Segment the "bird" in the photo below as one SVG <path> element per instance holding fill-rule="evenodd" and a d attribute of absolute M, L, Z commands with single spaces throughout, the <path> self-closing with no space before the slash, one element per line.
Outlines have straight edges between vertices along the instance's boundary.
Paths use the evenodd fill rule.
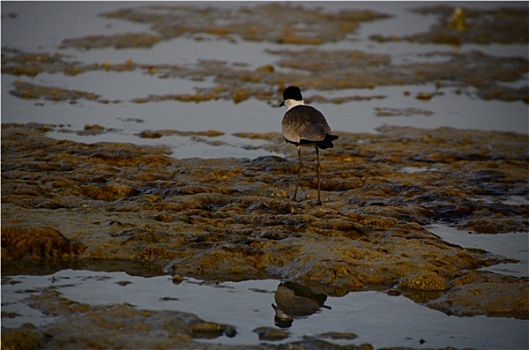
<path fill-rule="evenodd" d="M 330 306 L 324 305 L 328 295 L 316 293 L 309 288 L 296 282 L 286 281 L 279 284 L 275 293 L 274 298 L 277 305 L 272 304 L 272 307 L 275 311 L 275 315 L 274 320 L 277 327 L 284 328 L 289 328 L 292 324 L 295 318 L 305 318 L 320 311 L 322 308 L 331 309 Z"/>
<path fill-rule="evenodd" d="M 339 137 L 331 134 L 331 129 L 322 113 L 312 106 L 305 105 L 302 96 L 300 88 L 296 86 L 290 86 L 283 90 L 283 102 L 280 103 L 280 107 L 285 106 L 287 109 L 282 120 L 282 133 L 286 142 L 295 145 L 298 153 L 299 163 L 296 185 L 292 199 L 296 201 L 297 194 L 303 162 L 302 161 L 301 146 L 314 146 L 316 151 L 317 159 L 317 186 L 318 192 L 317 205 L 321 205 L 320 186 L 320 172 L 319 149 L 324 149 L 333 148 L 333 141 Z"/>

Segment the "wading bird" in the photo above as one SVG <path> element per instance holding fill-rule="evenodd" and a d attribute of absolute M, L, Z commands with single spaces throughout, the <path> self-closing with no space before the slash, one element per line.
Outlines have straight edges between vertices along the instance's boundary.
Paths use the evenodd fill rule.
<path fill-rule="evenodd" d="M 331 130 L 323 114 L 313 107 L 305 105 L 302 97 L 300 88 L 295 86 L 290 86 L 283 91 L 283 101 L 279 106 L 286 106 L 287 109 L 282 120 L 282 128 L 283 136 L 286 141 L 295 145 L 297 149 L 299 161 L 299 166 L 295 190 L 292 198 L 295 202 L 302 168 L 301 146 L 310 146 L 314 145 L 317 157 L 317 184 L 318 194 L 317 205 L 321 205 L 320 188 L 320 173 L 319 148 L 324 149 L 331 148 L 334 146 L 332 142 L 339 137 L 331 134 Z"/>

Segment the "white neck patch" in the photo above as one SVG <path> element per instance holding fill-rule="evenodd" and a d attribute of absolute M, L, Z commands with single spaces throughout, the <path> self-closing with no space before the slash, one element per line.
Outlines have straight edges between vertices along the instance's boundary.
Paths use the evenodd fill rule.
<path fill-rule="evenodd" d="M 300 105 L 304 105 L 304 101 L 302 100 L 300 101 L 292 99 L 288 99 L 284 101 L 284 105 L 288 108 L 286 109 L 289 110 L 294 107 Z"/>

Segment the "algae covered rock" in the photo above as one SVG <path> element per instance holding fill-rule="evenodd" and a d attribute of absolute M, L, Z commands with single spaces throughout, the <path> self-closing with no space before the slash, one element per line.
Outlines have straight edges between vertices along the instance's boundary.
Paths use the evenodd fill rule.
<path fill-rule="evenodd" d="M 292 202 L 285 195 L 296 174 L 296 157 L 283 143 L 264 145 L 285 153 L 286 157 L 266 157 L 255 159 L 171 159 L 166 148 L 114 143 L 85 144 L 48 138 L 43 134 L 55 126 L 23 125 L 2 125 L 2 186 L 3 262 L 11 263 L 28 254 L 43 258 L 75 258 L 81 260 L 152 262 L 172 275 L 189 276 L 205 279 L 238 281 L 259 278 L 280 278 L 324 285 L 329 295 L 340 295 L 374 285 L 390 288 L 397 286 L 410 298 L 454 313 L 465 304 L 462 291 L 478 289 L 504 313 L 518 315 L 520 308 L 498 297 L 491 286 L 503 283 L 499 278 L 485 283 L 476 280 L 462 286 L 461 275 L 504 260 L 484 251 L 464 248 L 446 242 L 423 227 L 438 221 L 479 232 L 506 232 L 514 227 L 529 231 L 524 204 L 468 199 L 486 196 L 505 198 L 529 193 L 526 181 L 526 134 L 459 130 L 448 128 L 429 130 L 393 127 L 381 128 L 379 135 L 340 133 L 342 144 L 322 159 L 323 206 L 313 206 L 317 188 L 310 174 L 302 175 L 302 202 Z M 500 287 L 517 293 L 527 287 L 527 280 Z M 482 313 L 497 312 L 475 302 L 467 312 Z M 451 302 L 433 301 L 443 293 Z M 267 133 L 261 138 L 274 141 L 281 139 Z M 409 173 L 405 167 L 429 170 Z M 309 155 L 308 167 L 315 165 Z"/>
<path fill-rule="evenodd" d="M 428 291 L 440 291 L 448 289 L 449 285 L 448 281 L 444 278 L 433 272 L 427 272 L 416 274 L 409 276 L 407 276 L 400 280 L 399 285 L 402 288 L 414 289 Z"/>

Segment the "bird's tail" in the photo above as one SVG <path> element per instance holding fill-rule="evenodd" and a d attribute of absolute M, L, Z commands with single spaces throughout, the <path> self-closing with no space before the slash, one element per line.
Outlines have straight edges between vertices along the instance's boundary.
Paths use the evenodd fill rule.
<path fill-rule="evenodd" d="M 316 143 L 317 146 L 321 149 L 333 148 L 333 143 L 331 142 L 339 138 L 337 137 L 339 136 L 327 134 L 325 137 L 325 139 Z"/>

